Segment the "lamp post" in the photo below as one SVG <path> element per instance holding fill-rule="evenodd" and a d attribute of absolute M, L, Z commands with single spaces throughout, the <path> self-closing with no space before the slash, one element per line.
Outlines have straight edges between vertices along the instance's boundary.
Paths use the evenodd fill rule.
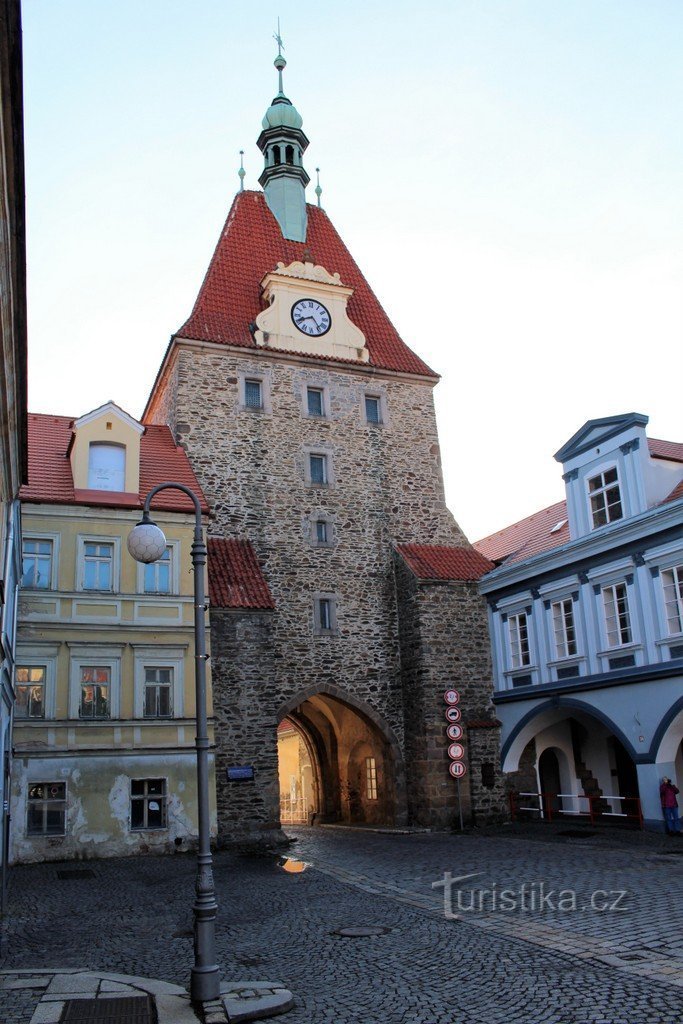
<path fill-rule="evenodd" d="M 159 559 L 166 550 L 166 539 L 163 532 L 150 517 L 150 504 L 155 495 L 166 488 L 180 490 L 193 501 L 195 513 L 194 539 L 191 550 L 194 579 L 195 668 L 197 789 L 198 795 L 198 850 L 194 905 L 194 964 L 191 972 L 190 993 L 193 1002 L 203 1002 L 218 999 L 220 994 L 220 978 L 215 949 L 215 923 L 217 908 L 214 887 L 210 841 L 208 752 L 209 744 L 207 722 L 205 617 L 206 607 L 204 583 L 204 569 L 207 558 L 207 549 L 203 539 L 200 501 L 195 493 L 183 484 L 172 482 L 164 482 L 152 488 L 145 498 L 142 519 L 129 534 L 127 541 L 128 550 L 135 560 L 149 564 Z"/>

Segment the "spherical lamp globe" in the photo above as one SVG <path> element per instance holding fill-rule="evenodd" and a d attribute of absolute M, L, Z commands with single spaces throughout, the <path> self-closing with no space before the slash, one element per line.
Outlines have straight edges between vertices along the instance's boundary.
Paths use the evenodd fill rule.
<path fill-rule="evenodd" d="M 165 552 L 167 543 L 164 533 L 155 523 L 142 521 L 135 526 L 128 536 L 127 541 L 128 551 L 135 560 L 144 563 L 151 563 L 159 559 Z"/>

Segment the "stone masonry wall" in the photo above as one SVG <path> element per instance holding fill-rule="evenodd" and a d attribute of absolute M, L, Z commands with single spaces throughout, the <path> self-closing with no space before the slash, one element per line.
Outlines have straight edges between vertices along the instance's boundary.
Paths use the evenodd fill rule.
<path fill-rule="evenodd" d="M 279 354 L 259 355 L 228 348 L 221 350 L 180 348 L 173 373 L 162 382 L 149 419 L 158 423 L 175 411 L 176 439 L 186 449 L 213 513 L 210 535 L 248 537 L 254 545 L 278 609 L 272 619 L 270 656 L 253 685 L 267 696 L 267 706 L 258 700 L 247 720 L 257 743 L 271 746 L 270 765 L 258 782 L 261 804 L 253 803 L 255 817 L 272 804 L 269 794 L 276 780 L 275 724 L 281 709 L 298 694 L 331 684 L 377 714 L 402 749 L 404 737 L 404 687 L 401 680 L 393 544 L 406 542 L 467 544 L 445 504 L 431 382 L 410 381 L 366 369 L 343 371 L 315 361 L 297 362 Z M 319 594 L 336 596 L 337 634 L 314 636 L 314 597 Z M 263 379 L 268 412 L 240 408 L 240 375 Z M 311 450 L 329 454 L 332 482 L 327 486 L 310 486 L 305 483 L 306 456 Z M 330 417 L 322 420 L 305 416 L 305 385 L 327 388 Z M 364 390 L 385 397 L 387 416 L 384 425 L 366 425 L 363 415 Z M 335 542 L 327 548 L 311 544 L 311 523 L 320 514 L 329 517 Z M 222 672 L 213 632 L 214 701 L 221 702 Z M 228 737 L 217 728 L 218 751 Z M 175 389 L 175 399 L 164 392 Z"/>
<path fill-rule="evenodd" d="M 464 819 L 479 822 L 504 815 L 505 806 L 504 785 L 500 769 L 499 732 L 492 706 L 492 677 L 485 605 L 478 593 L 476 583 L 433 583 L 417 581 L 401 559 L 396 556 L 396 575 L 399 604 L 408 778 L 408 801 L 410 818 L 416 823 L 449 826 L 458 820 L 457 783 L 448 773 L 448 745 L 443 692 L 453 686 L 460 692 L 464 747 L 468 772 L 460 785 Z M 493 786 L 484 785 L 482 779 L 483 764 L 493 765 Z M 492 723 L 493 728 L 468 728 L 467 723 Z M 487 767 L 486 782 L 492 781 Z"/>

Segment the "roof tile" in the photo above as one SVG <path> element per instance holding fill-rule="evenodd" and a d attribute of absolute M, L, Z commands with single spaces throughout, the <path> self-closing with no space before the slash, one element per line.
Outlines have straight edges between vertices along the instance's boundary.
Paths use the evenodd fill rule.
<path fill-rule="evenodd" d="M 208 570 L 209 592 L 211 605 L 218 608 L 236 608 L 271 609 L 275 607 L 271 594 L 252 545 L 248 540 L 240 539 L 208 538 Z"/>
<path fill-rule="evenodd" d="M 473 548 L 468 546 L 454 546 L 407 544 L 398 546 L 397 550 L 411 571 L 417 578 L 425 580 L 442 580 L 475 581 L 494 568 L 493 563 Z"/>
<path fill-rule="evenodd" d="M 316 206 L 308 205 L 307 242 L 300 243 L 284 239 L 277 221 L 267 206 L 263 192 L 245 191 L 236 195 L 190 317 L 176 333 L 177 337 L 250 348 L 256 348 L 249 326 L 261 311 L 260 282 L 281 261 L 286 264 L 311 257 L 331 273 L 339 273 L 343 284 L 355 290 L 348 303 L 349 318 L 364 332 L 372 366 L 431 377 L 437 376 L 401 339 L 325 212 Z"/>
<path fill-rule="evenodd" d="M 145 495 L 155 486 L 166 481 L 182 482 L 199 496 L 203 512 L 208 512 L 208 506 L 184 450 L 176 445 L 169 427 L 149 424 L 140 438 L 140 494 L 89 490 L 74 490 L 70 459 L 68 453 L 73 431 L 74 417 L 28 414 L 28 446 L 29 458 L 28 481 L 20 490 L 20 500 L 27 502 L 65 504 L 101 507 L 142 508 Z M 194 507 L 190 499 L 180 491 L 170 489 L 155 496 L 151 508 L 169 511 L 192 511 Z"/>

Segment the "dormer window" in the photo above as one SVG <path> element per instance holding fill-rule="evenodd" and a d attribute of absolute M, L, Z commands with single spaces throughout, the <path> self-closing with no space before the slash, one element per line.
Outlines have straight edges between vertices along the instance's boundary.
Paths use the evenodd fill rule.
<path fill-rule="evenodd" d="M 88 488 L 94 490 L 124 492 L 125 488 L 125 466 L 126 450 L 124 446 L 110 443 L 91 443 L 89 450 L 88 477 Z"/>
<path fill-rule="evenodd" d="M 596 475 L 588 480 L 588 487 L 593 529 L 609 524 L 622 518 L 623 513 L 618 474 L 615 466 Z"/>

